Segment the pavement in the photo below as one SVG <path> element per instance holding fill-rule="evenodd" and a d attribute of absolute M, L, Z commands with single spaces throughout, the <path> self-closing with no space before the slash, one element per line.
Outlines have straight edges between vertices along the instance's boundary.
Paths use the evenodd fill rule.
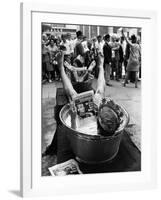
<path fill-rule="evenodd" d="M 115 101 L 126 109 L 130 116 L 130 121 L 128 127 L 126 128 L 132 140 L 139 150 L 141 150 L 141 82 L 142 81 L 138 82 L 138 88 L 135 88 L 135 85 L 132 83 L 127 84 L 125 88 L 122 85 L 122 81 L 119 82 L 114 80 L 111 80 L 112 87 L 106 86 L 105 89 L 105 96 L 112 98 Z M 42 153 L 51 142 L 55 132 L 56 128 L 56 122 L 54 118 L 54 108 L 56 101 L 55 102 L 56 92 L 56 88 L 58 88 L 62 87 L 62 83 L 59 81 L 55 81 L 55 82 L 43 84 L 42 87 L 42 119 Z M 95 89 L 96 85 L 96 80 L 94 80 L 93 82 L 93 86 Z"/>

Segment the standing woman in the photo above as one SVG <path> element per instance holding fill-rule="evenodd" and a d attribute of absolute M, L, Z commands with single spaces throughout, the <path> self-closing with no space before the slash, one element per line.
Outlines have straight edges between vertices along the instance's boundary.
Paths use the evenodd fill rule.
<path fill-rule="evenodd" d="M 55 61 L 54 63 L 55 59 L 55 56 L 58 50 L 58 48 L 56 44 L 56 40 L 54 39 L 50 39 L 50 44 L 49 42 L 48 49 L 49 55 L 46 55 L 51 57 L 49 57 L 50 59 L 48 63 L 47 61 L 48 76 L 48 81 L 51 82 L 54 80 L 55 80 L 55 76 L 56 70 Z"/>
<path fill-rule="evenodd" d="M 124 83 L 123 84 L 125 88 L 126 84 L 127 83 L 129 78 L 130 72 L 134 72 L 135 74 L 135 88 L 137 88 L 138 76 L 139 69 L 140 63 L 139 59 L 141 54 L 140 46 L 137 43 L 137 39 L 135 35 L 132 35 L 131 37 L 131 41 L 129 41 L 127 37 L 125 35 L 122 29 L 122 33 L 127 43 L 128 45 L 129 43 L 130 49 L 130 53 L 128 61 L 126 74 Z"/>

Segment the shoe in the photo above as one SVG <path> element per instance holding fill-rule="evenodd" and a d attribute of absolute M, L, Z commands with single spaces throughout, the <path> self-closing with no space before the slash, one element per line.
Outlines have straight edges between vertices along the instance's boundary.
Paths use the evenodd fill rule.
<path fill-rule="evenodd" d="M 115 80 L 119 82 L 120 81 L 118 78 Z"/>
<path fill-rule="evenodd" d="M 135 83 L 135 88 L 139 88 L 138 87 Z"/>
<path fill-rule="evenodd" d="M 112 84 L 106 83 L 107 86 L 112 87 Z"/>

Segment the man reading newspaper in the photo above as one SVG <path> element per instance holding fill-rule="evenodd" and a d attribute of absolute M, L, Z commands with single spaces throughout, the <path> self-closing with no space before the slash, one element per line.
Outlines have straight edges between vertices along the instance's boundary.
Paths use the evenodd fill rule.
<path fill-rule="evenodd" d="M 57 162 L 58 164 L 63 163 L 71 159 L 74 159 L 75 157 L 70 146 L 70 144 L 66 135 L 67 134 L 62 131 L 61 127 L 57 127 L 58 130 L 56 131 L 58 132 L 57 137 Z M 57 54 L 57 60 L 60 73 L 63 84 L 63 86 L 70 103 L 71 103 L 71 106 L 73 106 L 73 101 L 78 98 L 76 97 L 79 95 L 72 85 L 71 81 L 68 77 L 65 71 L 64 66 L 64 55 L 63 51 L 62 51 Z M 98 76 L 96 89 L 92 99 L 95 105 L 99 108 L 100 104 L 101 104 L 102 98 L 104 95 L 105 86 L 104 71 L 103 66 L 104 58 L 100 55 L 99 54 L 96 67 L 98 68 L 99 72 Z M 115 116 L 111 114 L 111 115 L 104 113 L 101 115 L 105 118 L 109 118 L 108 119 L 104 121 L 109 121 L 114 119 L 116 117 Z M 54 149 L 53 146 L 54 143 L 52 142 L 48 149 L 47 147 L 46 153 L 51 155 L 55 153 L 55 151 L 51 151 Z M 104 129 L 108 128 L 108 126 L 104 126 Z M 74 115 L 75 111 L 73 108 L 73 113 Z M 115 123 L 113 128 L 116 128 Z"/>

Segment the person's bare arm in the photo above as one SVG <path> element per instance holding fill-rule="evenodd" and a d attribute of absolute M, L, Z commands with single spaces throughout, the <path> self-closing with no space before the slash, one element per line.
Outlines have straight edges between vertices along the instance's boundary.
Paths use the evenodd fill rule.
<path fill-rule="evenodd" d="M 88 72 L 92 72 L 95 67 L 96 67 L 96 63 L 95 60 L 93 60 L 88 68 Z"/>
<path fill-rule="evenodd" d="M 87 69 L 87 67 L 80 67 L 82 68 L 73 66 L 66 61 L 64 63 L 64 66 L 70 70 L 71 71 L 86 71 Z"/>
<path fill-rule="evenodd" d="M 104 71 L 103 65 L 104 61 L 104 56 L 103 58 L 100 54 L 98 57 L 98 61 L 97 66 L 99 70 L 98 79 L 97 80 L 97 84 L 96 93 L 101 95 L 102 97 L 104 95 L 105 87 Z"/>
<path fill-rule="evenodd" d="M 130 41 L 125 35 L 123 29 L 122 30 L 122 34 L 126 41 L 130 46 L 134 46 L 133 45 Z"/>
<path fill-rule="evenodd" d="M 93 100 L 95 104 L 96 105 L 97 105 L 99 109 L 99 107 L 102 101 L 103 96 L 104 98 L 105 86 L 104 71 L 103 67 L 104 59 L 101 55 L 99 55 L 98 60 L 98 62 L 97 67 L 99 68 L 99 72 L 97 82 L 97 86 L 95 94 L 93 98 Z"/>
<path fill-rule="evenodd" d="M 66 93 L 69 98 L 69 100 L 72 100 L 75 95 L 77 95 L 77 93 L 74 89 L 70 80 L 66 74 L 64 68 L 64 54 L 62 51 L 58 53 L 57 52 L 56 59 L 58 63 L 58 66 L 60 73 L 63 84 L 64 89 Z"/>

